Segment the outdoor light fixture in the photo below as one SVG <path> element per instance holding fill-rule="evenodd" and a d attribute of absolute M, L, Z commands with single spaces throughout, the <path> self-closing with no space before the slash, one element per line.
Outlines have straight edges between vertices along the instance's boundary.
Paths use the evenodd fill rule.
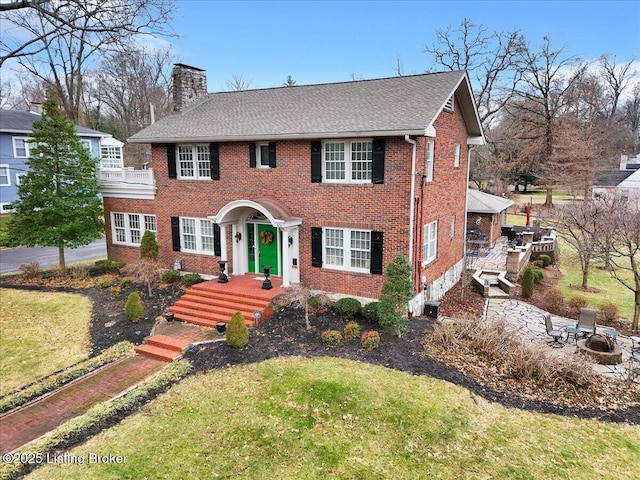
<path fill-rule="evenodd" d="M 288 236 L 288 245 L 290 248 L 293 244 L 293 238 L 292 236 Z"/>
<path fill-rule="evenodd" d="M 236 240 L 236 242 L 239 242 L 241 240 L 242 236 L 240 232 L 237 232 L 234 236 L 234 237 Z"/>

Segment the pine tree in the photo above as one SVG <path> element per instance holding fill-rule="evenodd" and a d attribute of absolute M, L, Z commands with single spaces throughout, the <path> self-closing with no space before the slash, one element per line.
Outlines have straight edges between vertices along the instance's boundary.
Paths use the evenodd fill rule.
<path fill-rule="evenodd" d="M 99 194 L 95 160 L 91 158 L 74 129 L 74 124 L 61 113 L 55 100 L 49 98 L 44 105 L 44 113 L 41 119 L 34 122 L 32 135 L 29 141 L 33 146 L 27 165 L 29 170 L 18 187 L 18 200 L 11 205 L 16 210 L 9 221 L 8 234 L 12 243 L 30 247 L 35 246 L 58 247 L 60 271 L 66 272 L 64 249 L 86 245 L 101 237 L 104 231 L 103 209 Z"/>
<path fill-rule="evenodd" d="M 155 234 L 149 230 L 145 230 L 141 240 L 140 247 L 140 258 L 143 259 L 157 260 L 159 251 L 159 247 L 156 238 Z"/>

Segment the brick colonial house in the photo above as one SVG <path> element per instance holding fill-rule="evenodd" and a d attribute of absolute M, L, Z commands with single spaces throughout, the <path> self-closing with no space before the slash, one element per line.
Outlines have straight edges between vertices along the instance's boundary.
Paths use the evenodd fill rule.
<path fill-rule="evenodd" d="M 205 72 L 179 63 L 174 68 L 174 113 L 132 136 L 128 142 L 151 144 L 152 160 L 145 177 L 104 179 L 103 187 L 109 258 L 131 262 L 138 258 L 140 237 L 146 228 L 157 233 L 160 264 L 170 269 L 178 259 L 185 271 L 217 276 L 221 259 L 227 260 L 231 283 L 237 274 L 260 274 L 265 264 L 286 285 L 303 282 L 316 290 L 366 298 L 379 298 L 385 267 L 398 252 L 407 256 L 413 265 L 416 300 L 437 299 L 458 280 L 464 262 L 469 148 L 485 142 L 466 73 L 461 71 L 339 83 L 214 93 L 207 93 Z"/>

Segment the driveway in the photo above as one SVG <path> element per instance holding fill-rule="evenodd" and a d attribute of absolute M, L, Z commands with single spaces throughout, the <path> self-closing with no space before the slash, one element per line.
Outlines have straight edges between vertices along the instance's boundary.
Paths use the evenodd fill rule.
<path fill-rule="evenodd" d="M 16 248 L 0 250 L 0 274 L 18 272 L 21 265 L 37 262 L 41 268 L 54 267 L 59 266 L 58 249 L 55 247 L 39 247 L 27 248 L 21 247 Z M 102 259 L 107 257 L 106 244 L 106 240 L 104 237 L 86 246 L 73 249 L 65 249 L 65 261 L 68 265 L 75 262 L 88 261 Z"/>

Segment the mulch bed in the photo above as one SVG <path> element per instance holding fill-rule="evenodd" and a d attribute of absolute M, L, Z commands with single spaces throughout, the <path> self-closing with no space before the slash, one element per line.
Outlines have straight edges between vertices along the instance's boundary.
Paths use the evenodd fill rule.
<path fill-rule="evenodd" d="M 234 349 L 222 342 L 200 345 L 187 352 L 186 357 L 192 364 L 196 373 L 236 365 L 248 364 L 282 356 L 332 356 L 375 364 L 416 375 L 427 375 L 459 385 L 469 390 L 472 394 L 509 407 L 539 412 L 633 424 L 640 424 L 640 408 L 636 405 L 616 409 L 580 408 L 569 405 L 559 405 L 543 399 L 538 400 L 519 397 L 516 392 L 499 391 L 464 374 L 454 366 L 427 355 L 423 343 L 424 337 L 435 325 L 435 319 L 416 317 L 409 322 L 409 331 L 399 338 L 382 331 L 378 325 L 357 319 L 363 330 L 376 330 L 381 332 L 380 348 L 370 352 L 364 350 L 358 340 L 344 341 L 335 348 L 326 347 L 320 340 L 321 332 L 328 329 L 343 331 L 347 320 L 329 310 L 312 314 L 310 319 L 311 329 L 305 327 L 303 311 L 287 308 L 269 319 L 252 332 L 248 346 L 242 349 Z M 176 286 L 155 286 L 152 297 L 147 295 L 145 286 L 137 285 L 125 288 L 115 296 L 112 289 L 86 286 L 55 286 L 53 282 L 27 285 L 19 276 L 0 278 L 0 287 L 25 288 L 46 291 L 64 291 L 86 295 L 92 300 L 94 307 L 90 329 L 94 354 L 124 339 L 138 344 L 150 333 L 156 318 L 184 292 Z M 482 311 L 484 300 L 470 288 L 461 297 L 458 285 L 441 302 L 441 314 L 452 316 L 461 314 L 475 315 Z M 137 323 L 130 323 L 124 316 L 124 306 L 128 291 L 139 291 L 145 306 L 145 318 Z"/>

